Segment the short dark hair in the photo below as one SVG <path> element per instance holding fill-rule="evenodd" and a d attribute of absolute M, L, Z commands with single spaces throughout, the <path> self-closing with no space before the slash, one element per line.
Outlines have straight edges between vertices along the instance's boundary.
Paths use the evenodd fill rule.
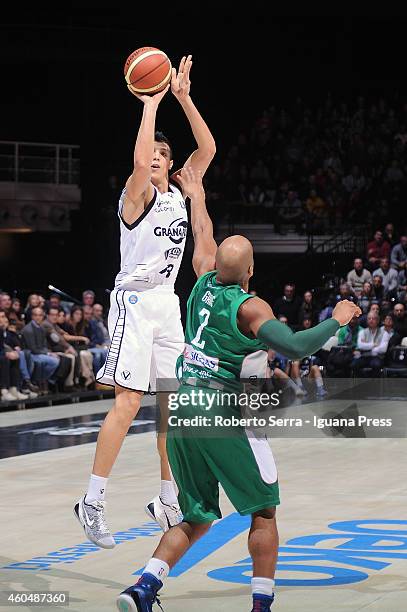
<path fill-rule="evenodd" d="M 155 131 L 155 141 L 158 142 L 162 142 L 168 145 L 168 146 L 170 150 L 170 159 L 174 158 L 173 157 L 173 152 L 170 140 L 165 136 L 163 132 L 159 131 Z"/>

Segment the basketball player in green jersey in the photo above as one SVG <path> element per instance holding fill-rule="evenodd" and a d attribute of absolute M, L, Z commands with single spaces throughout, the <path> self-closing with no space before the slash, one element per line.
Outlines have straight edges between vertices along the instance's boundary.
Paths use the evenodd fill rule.
<path fill-rule="evenodd" d="M 296 333 L 276 319 L 270 306 L 262 300 L 247 293 L 249 280 L 253 273 L 253 252 L 251 243 L 242 236 L 230 236 L 218 248 L 213 238 L 211 222 L 206 210 L 204 193 L 201 181 L 188 166 L 179 178 L 185 194 L 191 198 L 191 220 L 195 244 L 193 264 L 198 280 L 188 300 L 185 345 L 182 361 L 181 385 L 177 396 L 188 400 L 177 403 L 176 420 L 185 424 L 169 430 L 167 449 L 173 474 L 179 489 L 179 501 L 184 517 L 184 521 L 165 533 L 137 584 L 120 593 L 117 603 L 121 611 L 151 612 L 163 579 L 193 543 L 207 532 L 214 520 L 221 518 L 219 503 L 219 482 L 238 513 L 253 517 L 248 540 L 249 551 L 253 561 L 252 595 L 253 599 L 252 612 L 269 612 L 274 598 L 273 587 L 278 548 L 278 535 L 274 508 L 280 503 L 276 468 L 271 450 L 265 437 L 261 438 L 239 426 L 232 436 L 218 431 L 214 435 L 203 435 L 203 428 L 192 431 L 185 420 L 195 416 L 239 414 L 235 406 L 217 404 L 215 412 L 207 411 L 219 389 L 238 389 L 249 357 L 270 347 L 290 358 L 301 358 L 318 350 L 339 328 L 361 312 L 355 304 L 346 300 L 338 303 L 331 318 L 311 329 Z M 200 391 L 199 403 L 194 401 Z"/>

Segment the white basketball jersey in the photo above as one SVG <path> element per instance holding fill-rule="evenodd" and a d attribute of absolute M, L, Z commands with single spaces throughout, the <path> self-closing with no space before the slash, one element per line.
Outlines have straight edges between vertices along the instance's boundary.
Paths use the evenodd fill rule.
<path fill-rule="evenodd" d="M 120 196 L 118 213 L 120 220 L 121 239 L 120 243 L 121 257 L 121 268 L 115 282 L 115 287 L 131 289 L 141 282 L 156 284 L 174 285 L 180 267 L 186 240 L 188 220 L 185 201 L 180 190 L 171 183 L 168 192 L 160 193 L 155 186 L 153 198 L 141 215 L 133 224 L 129 225 L 123 219 L 122 214 L 125 192 L 125 188 Z"/>

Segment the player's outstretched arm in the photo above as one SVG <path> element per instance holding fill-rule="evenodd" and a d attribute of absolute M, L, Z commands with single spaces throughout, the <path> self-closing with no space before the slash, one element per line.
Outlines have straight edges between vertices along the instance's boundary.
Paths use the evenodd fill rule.
<path fill-rule="evenodd" d="M 200 171 L 203 177 L 216 152 L 216 146 L 215 141 L 207 125 L 190 97 L 190 72 L 192 64 L 192 55 L 182 58 L 179 66 L 178 73 L 174 67 L 172 73 L 171 88 L 172 92 L 181 105 L 189 122 L 198 147 L 191 155 L 183 166 L 191 166 L 195 172 Z M 171 176 L 176 180 L 179 172 L 179 170 Z"/>
<path fill-rule="evenodd" d="M 130 88 L 131 93 L 141 100 L 144 105 L 142 118 L 137 137 L 134 152 L 134 169 L 126 184 L 126 196 L 122 213 L 124 221 L 129 224 L 134 223 L 143 211 L 146 204 L 151 201 L 153 194 L 153 187 L 151 183 L 151 168 L 154 151 L 155 122 L 158 106 L 164 96 L 170 87 L 168 85 L 163 91 L 151 96 L 135 94 Z"/>
<path fill-rule="evenodd" d="M 199 170 L 195 172 L 192 166 L 186 166 L 179 173 L 178 180 L 183 190 L 184 196 L 191 198 L 191 222 L 194 239 L 194 251 L 192 261 L 195 272 L 198 278 L 207 272 L 215 269 L 215 258 L 217 247 L 216 243 L 213 237 L 213 225 L 206 208 L 205 199 L 205 194 L 202 182 L 202 176 Z"/>
<path fill-rule="evenodd" d="M 352 302 L 345 300 L 338 302 L 332 314 L 332 318 L 328 319 L 314 327 L 300 332 L 294 332 L 286 325 L 277 320 L 269 304 L 259 298 L 255 297 L 247 300 L 241 305 L 238 314 L 238 320 L 239 328 L 245 333 L 251 333 L 267 345 L 290 359 L 299 359 L 312 354 L 319 350 L 331 336 L 335 335 L 340 326 L 346 325 L 353 317 L 361 315 L 361 310 Z"/>

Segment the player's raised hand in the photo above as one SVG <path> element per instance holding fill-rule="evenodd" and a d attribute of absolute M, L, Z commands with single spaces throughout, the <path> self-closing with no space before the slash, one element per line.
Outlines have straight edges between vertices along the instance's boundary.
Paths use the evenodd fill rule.
<path fill-rule="evenodd" d="M 337 303 L 334 309 L 331 317 L 337 320 L 341 326 L 348 324 L 351 319 L 355 316 L 359 317 L 362 313 L 360 308 L 352 302 L 348 300 L 342 300 Z"/>
<path fill-rule="evenodd" d="M 158 106 L 161 101 L 170 88 L 170 82 L 166 87 L 166 88 L 159 92 L 153 95 L 137 94 L 128 84 L 127 87 L 131 93 L 145 104 L 150 104 Z"/>
<path fill-rule="evenodd" d="M 177 99 L 181 101 L 189 96 L 190 90 L 190 72 L 192 64 L 192 55 L 188 55 L 187 57 L 183 56 L 180 62 L 178 73 L 175 68 L 172 68 L 171 90 Z"/>
<path fill-rule="evenodd" d="M 202 182 L 202 172 L 193 170 L 192 166 L 185 166 L 177 176 L 177 180 L 181 185 L 184 196 L 188 197 L 192 200 L 198 197 L 204 197 L 205 194 Z"/>

